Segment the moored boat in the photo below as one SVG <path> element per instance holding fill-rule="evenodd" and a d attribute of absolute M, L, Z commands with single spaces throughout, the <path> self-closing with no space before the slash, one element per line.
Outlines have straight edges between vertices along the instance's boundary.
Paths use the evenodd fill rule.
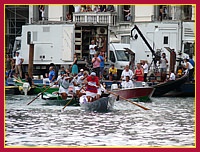
<path fill-rule="evenodd" d="M 188 77 L 189 76 L 186 75 L 182 76 L 182 77 L 175 80 L 173 80 L 161 83 L 158 84 L 153 86 L 155 89 L 155 90 L 152 96 L 155 97 L 163 96 L 165 94 L 176 89 L 179 89 L 181 86 L 182 85 L 187 81 Z"/>
<path fill-rule="evenodd" d="M 121 89 L 112 90 L 113 93 L 114 91 L 114 93 L 127 99 L 136 99 L 143 102 L 150 101 L 150 99 L 154 91 L 154 88 L 152 87 L 137 87 L 133 88 Z"/>

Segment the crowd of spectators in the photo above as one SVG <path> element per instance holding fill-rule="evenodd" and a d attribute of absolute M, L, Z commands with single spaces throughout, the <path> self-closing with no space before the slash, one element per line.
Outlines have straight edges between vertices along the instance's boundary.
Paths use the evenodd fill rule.
<path fill-rule="evenodd" d="M 74 5 L 74 11 L 75 13 L 84 12 L 108 12 L 106 11 L 114 12 L 115 10 L 113 5 Z"/>

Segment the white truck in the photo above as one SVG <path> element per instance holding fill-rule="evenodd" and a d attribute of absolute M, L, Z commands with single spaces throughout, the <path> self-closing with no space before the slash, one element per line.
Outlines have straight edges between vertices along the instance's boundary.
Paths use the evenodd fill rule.
<path fill-rule="evenodd" d="M 98 47 L 104 51 L 107 51 L 108 47 L 108 36 L 109 34 L 108 25 L 102 24 L 90 24 L 92 25 L 81 23 L 83 24 L 66 23 L 58 24 L 54 24 L 31 24 L 22 26 L 22 30 L 21 37 L 16 37 L 15 43 L 13 49 L 13 56 L 17 50 L 19 51 L 21 56 L 24 58 L 23 69 L 24 73 L 28 71 L 29 57 L 29 43 L 34 45 L 33 72 L 34 75 L 43 75 L 48 72 L 49 66 L 52 64 L 56 65 L 59 70 L 61 65 L 66 67 L 73 63 L 73 57 L 74 53 L 78 54 L 79 62 L 78 60 L 79 68 L 84 68 L 86 62 L 84 59 L 88 57 L 89 51 L 89 47 L 91 40 L 95 40 L 99 45 Z"/>
<path fill-rule="evenodd" d="M 134 59 L 135 54 L 134 50 L 131 50 L 130 48 L 130 44 L 120 43 L 114 43 L 110 42 L 108 54 L 108 60 L 106 64 L 110 65 L 106 67 L 106 69 L 107 67 L 108 69 L 111 64 L 114 64 L 118 71 L 118 79 L 120 78 L 121 74 L 125 67 L 125 66 L 130 64 L 131 60 L 133 61 Z"/>
<path fill-rule="evenodd" d="M 195 22 L 159 22 L 157 23 L 137 23 L 131 31 L 131 37 L 132 37 L 130 42 L 131 46 L 132 47 L 130 48 L 135 50 L 135 63 L 139 63 L 143 60 L 147 60 L 149 64 L 153 63 L 155 58 L 155 61 L 158 61 L 159 56 L 164 52 L 166 53 L 169 62 L 168 71 L 177 67 L 173 67 L 174 62 L 180 62 L 175 65 L 177 65 L 180 63 L 182 59 L 189 56 L 190 55 L 194 55 L 195 41 Z"/>

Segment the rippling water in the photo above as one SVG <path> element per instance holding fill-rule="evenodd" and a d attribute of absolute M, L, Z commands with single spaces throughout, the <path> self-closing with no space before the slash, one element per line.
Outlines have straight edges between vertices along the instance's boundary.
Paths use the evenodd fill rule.
<path fill-rule="evenodd" d="M 140 104 L 151 109 L 151 110 L 146 111 L 126 101 L 119 101 L 115 102 L 114 110 L 107 113 L 89 113 L 81 110 L 80 107 L 66 107 L 64 111 L 61 110 L 64 106 L 48 106 L 40 99 L 38 99 L 28 106 L 26 104 L 36 96 L 21 96 L 6 96 L 6 114 L 5 125 L 6 131 L 5 140 L 6 146 L 84 146 L 160 146 L 195 146 L 195 125 L 194 110 L 195 112 L 194 98 L 152 98 L 152 102 L 146 103 L 138 103 Z"/>

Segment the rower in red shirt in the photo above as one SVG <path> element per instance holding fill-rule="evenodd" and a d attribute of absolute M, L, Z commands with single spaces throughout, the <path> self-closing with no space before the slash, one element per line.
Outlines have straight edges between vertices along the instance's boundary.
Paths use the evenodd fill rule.
<path fill-rule="evenodd" d="M 86 96 L 88 100 L 88 102 L 91 102 L 95 100 L 98 92 L 98 87 L 99 89 L 100 85 L 98 77 L 97 77 L 95 72 L 93 72 L 90 74 L 91 75 L 87 77 L 87 83 L 86 92 Z"/>

